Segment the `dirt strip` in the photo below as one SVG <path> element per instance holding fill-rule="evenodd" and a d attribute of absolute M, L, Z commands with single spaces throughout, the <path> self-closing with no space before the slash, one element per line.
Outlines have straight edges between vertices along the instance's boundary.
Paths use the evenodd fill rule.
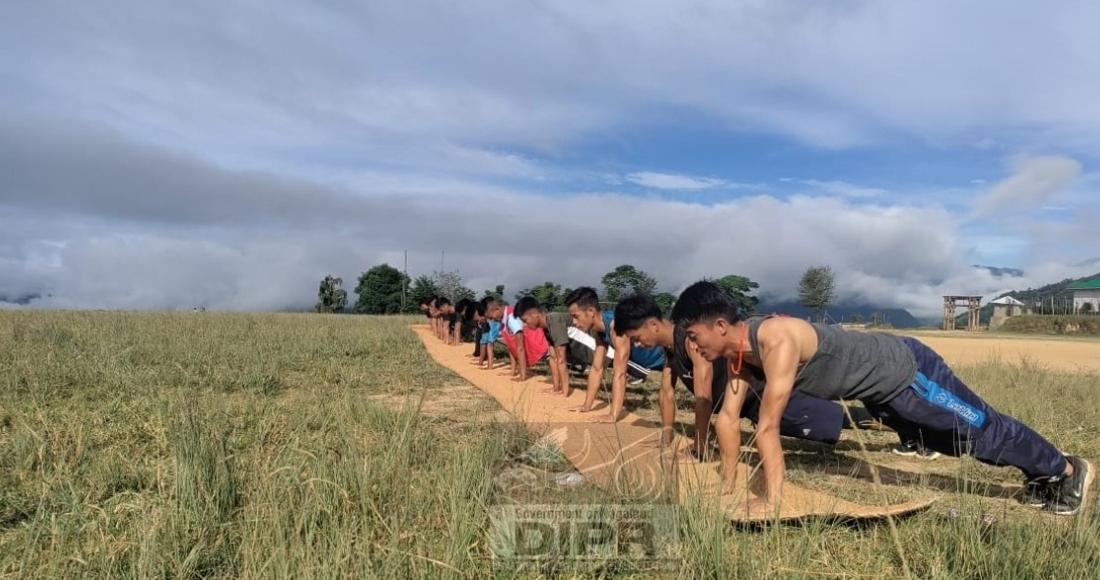
<path fill-rule="evenodd" d="M 749 512 L 748 507 L 759 482 L 750 475 L 748 465 L 740 465 L 738 489 L 734 493 L 718 495 L 719 481 L 716 463 L 700 463 L 686 460 L 668 461 L 668 452 L 663 466 L 659 438 L 660 429 L 653 422 L 631 414 L 616 424 L 594 423 L 587 419 L 599 413 L 581 414 L 571 410 L 583 402 L 583 392 L 577 391 L 569 398 L 547 392 L 549 385 L 540 377 L 521 382 L 512 381 L 506 369 L 484 370 L 470 363 L 468 346 L 447 346 L 437 340 L 427 327 L 417 325 L 414 329 L 433 358 L 497 400 L 504 409 L 539 433 L 553 438 L 570 461 L 586 478 L 603 487 L 634 495 L 675 494 L 680 500 L 695 497 L 720 504 L 733 521 L 755 521 L 772 519 L 773 514 Z M 924 498 L 906 503 L 873 505 L 851 502 L 788 482 L 785 486 L 779 519 L 799 519 L 809 517 L 832 517 L 848 519 L 879 518 L 923 509 L 933 504 L 936 498 Z M 678 435 L 674 446 L 685 446 L 689 442 Z"/>

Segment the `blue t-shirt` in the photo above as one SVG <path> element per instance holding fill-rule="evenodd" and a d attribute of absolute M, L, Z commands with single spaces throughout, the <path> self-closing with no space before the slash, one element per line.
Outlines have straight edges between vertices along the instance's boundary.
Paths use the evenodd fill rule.
<path fill-rule="evenodd" d="M 482 334 L 480 341 L 481 344 L 490 344 L 499 339 L 501 333 L 502 325 L 499 321 L 489 320 L 489 331 Z"/>
<path fill-rule="evenodd" d="M 648 348 L 643 348 L 631 344 L 629 360 L 648 369 L 656 369 L 663 368 L 665 361 L 664 349 L 660 347 Z M 606 310 L 602 312 L 602 318 L 604 322 L 604 329 L 601 339 L 608 345 L 612 345 L 611 329 L 614 318 L 614 312 Z"/>

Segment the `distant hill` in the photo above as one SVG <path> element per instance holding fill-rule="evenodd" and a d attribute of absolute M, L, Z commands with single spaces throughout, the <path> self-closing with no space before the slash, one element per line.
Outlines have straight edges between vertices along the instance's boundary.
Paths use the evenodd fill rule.
<path fill-rule="evenodd" d="M 864 304 L 862 305 L 833 305 L 826 310 L 830 318 L 838 322 L 852 322 L 857 314 L 863 321 L 868 323 L 872 321 L 877 312 L 883 321 L 897 328 L 912 328 L 922 326 L 921 322 L 905 309 L 897 308 L 883 308 Z M 803 318 L 814 316 L 813 311 L 795 302 L 762 302 L 757 308 L 757 312 L 766 314 L 779 313 L 794 317 Z"/>
<path fill-rule="evenodd" d="M 26 305 L 35 300 L 43 297 L 40 294 L 34 293 L 9 296 L 5 294 L 0 294 L 0 303 L 5 303 L 21 305 Z"/>

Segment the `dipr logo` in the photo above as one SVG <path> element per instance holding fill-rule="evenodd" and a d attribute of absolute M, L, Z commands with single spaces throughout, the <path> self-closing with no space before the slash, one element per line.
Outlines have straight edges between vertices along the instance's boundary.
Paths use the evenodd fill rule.
<path fill-rule="evenodd" d="M 490 543 L 495 565 L 520 568 L 544 565 L 559 565 L 570 560 L 596 562 L 618 559 L 629 559 L 632 563 L 651 569 L 672 569 L 680 559 L 678 511 L 674 505 L 559 505 L 497 505 L 491 510 Z"/>

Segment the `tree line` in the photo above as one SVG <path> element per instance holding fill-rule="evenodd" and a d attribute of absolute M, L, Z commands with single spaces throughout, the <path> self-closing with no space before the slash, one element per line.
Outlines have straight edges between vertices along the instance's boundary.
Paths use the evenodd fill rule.
<path fill-rule="evenodd" d="M 455 302 L 464 299 L 479 299 L 477 293 L 466 286 L 459 272 L 436 272 L 411 279 L 403 272 L 387 264 L 380 264 L 360 274 L 355 289 L 356 301 L 349 309 L 347 292 L 343 287 L 343 278 L 328 275 L 320 282 L 315 310 L 322 313 L 351 312 L 362 314 L 383 314 L 416 313 L 420 301 L 435 296 L 444 296 Z M 647 272 L 625 263 L 603 275 L 601 299 L 609 306 L 626 296 L 642 293 L 652 295 L 664 312 L 669 313 L 678 296 L 669 292 L 658 292 L 658 281 Z M 800 301 L 823 317 L 826 308 L 835 298 L 835 286 L 832 270 L 827 266 L 816 266 L 807 270 L 799 285 Z M 730 274 L 714 280 L 733 296 L 742 310 L 748 313 L 755 313 L 760 300 L 754 295 L 760 285 L 744 275 Z M 514 299 L 530 296 L 551 310 L 565 309 L 564 301 L 573 289 L 547 280 L 541 284 L 515 292 Z M 491 289 L 484 290 L 480 298 L 490 296 L 505 299 L 505 285 L 497 285 Z"/>

